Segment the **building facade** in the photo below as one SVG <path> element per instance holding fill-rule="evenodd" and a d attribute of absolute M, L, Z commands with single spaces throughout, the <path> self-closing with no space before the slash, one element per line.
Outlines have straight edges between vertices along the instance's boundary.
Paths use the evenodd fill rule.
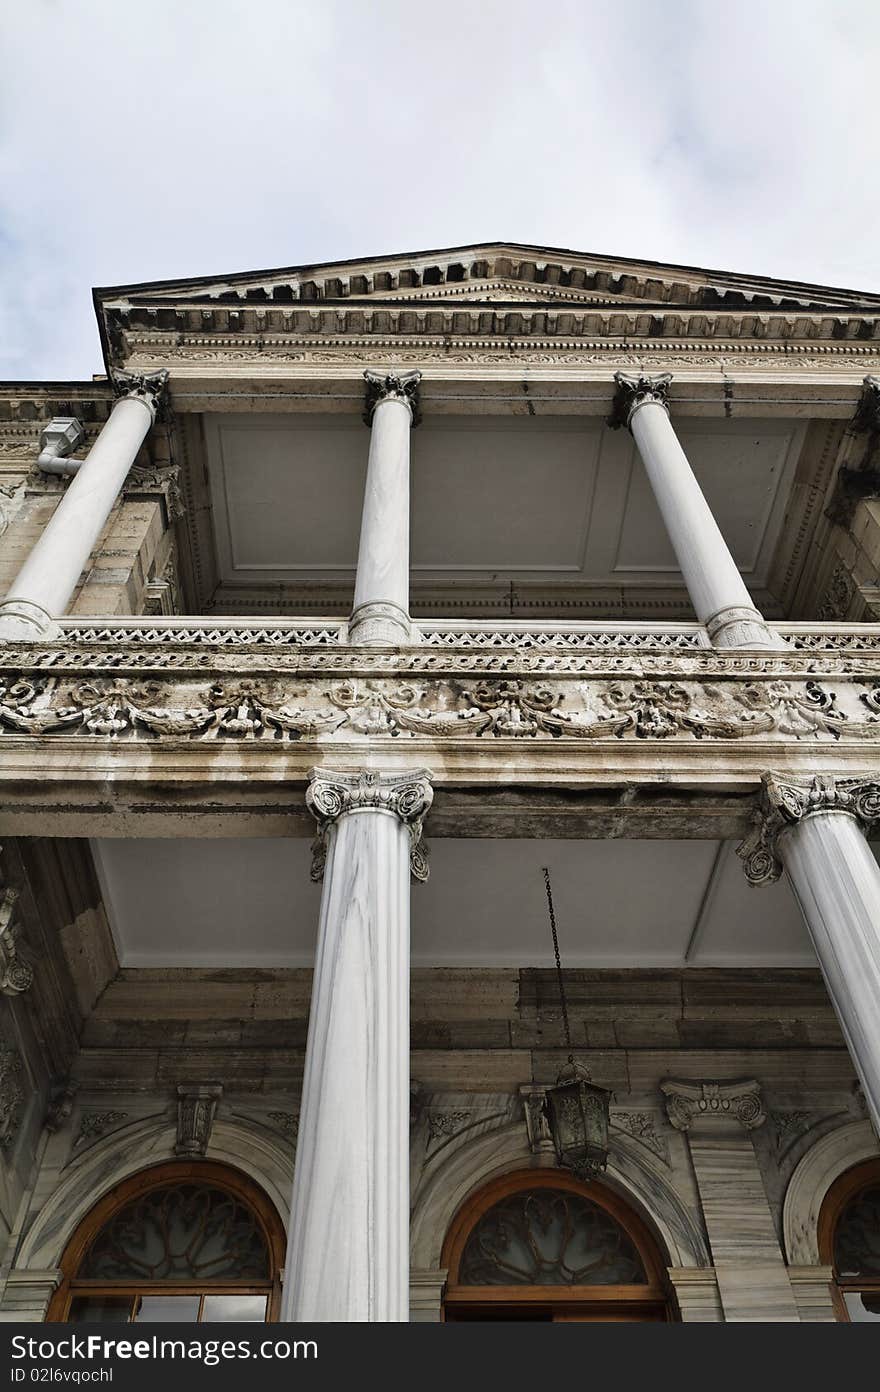
<path fill-rule="evenodd" d="M 6 1320 L 864 1320 L 880 1317 L 880 874 L 870 838 L 880 822 L 880 295 L 501 243 L 394 257 L 95 291 L 107 373 L 90 382 L 0 385 L 0 871 L 0 1314 Z M 612 1097 L 598 1171 L 561 1160 L 553 1091 L 570 1058 Z"/>

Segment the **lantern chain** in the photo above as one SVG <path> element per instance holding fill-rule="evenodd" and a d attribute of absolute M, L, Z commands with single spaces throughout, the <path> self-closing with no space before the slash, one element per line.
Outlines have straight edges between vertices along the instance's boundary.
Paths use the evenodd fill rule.
<path fill-rule="evenodd" d="M 566 997 L 565 992 L 553 898 L 549 869 L 543 866 L 542 872 L 544 879 L 555 959 L 566 1044 L 569 1051 L 569 1061 L 572 1059 L 572 1045 Z"/>

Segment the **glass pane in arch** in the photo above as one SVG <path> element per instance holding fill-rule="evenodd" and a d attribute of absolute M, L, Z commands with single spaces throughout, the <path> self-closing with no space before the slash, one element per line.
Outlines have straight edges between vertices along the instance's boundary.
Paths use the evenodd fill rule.
<path fill-rule="evenodd" d="M 834 1239 L 834 1264 L 837 1279 L 880 1278 L 880 1182 L 857 1193 L 845 1206 L 837 1222 Z"/>
<path fill-rule="evenodd" d="M 228 1192 L 208 1184 L 180 1183 L 156 1188 L 130 1201 L 104 1226 L 88 1250 L 76 1274 L 78 1279 L 113 1281 L 264 1281 L 270 1279 L 270 1261 L 266 1241 L 253 1212 Z"/>
<path fill-rule="evenodd" d="M 478 1220 L 465 1245 L 459 1269 L 459 1285 L 549 1286 L 618 1285 L 647 1285 L 643 1263 L 631 1238 L 609 1213 L 580 1194 L 566 1190 L 543 1187 L 514 1193 L 497 1202 Z"/>

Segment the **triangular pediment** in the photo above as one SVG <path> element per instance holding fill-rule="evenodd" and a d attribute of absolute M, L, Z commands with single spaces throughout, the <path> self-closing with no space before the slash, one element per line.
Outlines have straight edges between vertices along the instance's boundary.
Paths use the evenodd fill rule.
<path fill-rule="evenodd" d="M 510 243 L 488 243 L 440 250 L 324 263 L 223 276 L 210 276 L 101 289 L 94 292 L 99 309 L 115 305 L 163 307 L 281 304 L 310 305 L 464 307 L 485 304 L 513 304 L 522 306 L 635 305 L 649 307 L 696 306 L 746 312 L 762 309 L 826 310 L 880 306 L 880 296 L 833 288 L 732 273 Z"/>

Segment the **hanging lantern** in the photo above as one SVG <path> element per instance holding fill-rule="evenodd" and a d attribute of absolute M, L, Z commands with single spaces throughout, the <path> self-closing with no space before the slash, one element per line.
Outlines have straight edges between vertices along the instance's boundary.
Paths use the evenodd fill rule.
<path fill-rule="evenodd" d="M 567 1063 L 559 1072 L 555 1086 L 546 1090 L 544 1108 L 558 1163 L 573 1172 L 584 1181 L 606 1168 L 608 1156 L 608 1139 L 611 1092 L 592 1083 L 589 1070 L 575 1062 L 570 1052 Z M 571 1050 L 571 1039 L 549 870 L 543 870 L 566 1042 Z"/>
<path fill-rule="evenodd" d="M 608 1136 L 611 1093 L 591 1082 L 589 1071 L 569 1056 L 568 1062 L 559 1072 L 555 1086 L 547 1090 L 544 1107 L 558 1163 L 585 1181 L 606 1168 L 608 1156 Z"/>

